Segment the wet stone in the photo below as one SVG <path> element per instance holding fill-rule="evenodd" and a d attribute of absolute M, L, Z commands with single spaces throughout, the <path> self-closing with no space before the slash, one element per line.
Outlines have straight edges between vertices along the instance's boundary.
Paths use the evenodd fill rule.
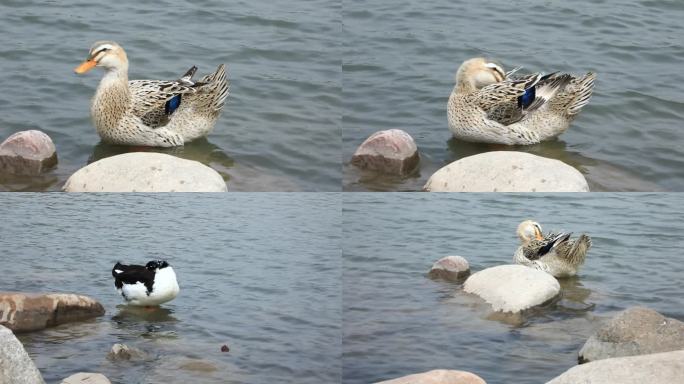
<path fill-rule="evenodd" d="M 396 129 L 379 131 L 370 136 L 361 144 L 352 157 L 351 163 L 359 168 L 371 170 L 389 174 L 400 175 L 407 175 L 416 169 L 420 159 L 416 145 L 413 139 L 409 134 L 402 130 Z"/>

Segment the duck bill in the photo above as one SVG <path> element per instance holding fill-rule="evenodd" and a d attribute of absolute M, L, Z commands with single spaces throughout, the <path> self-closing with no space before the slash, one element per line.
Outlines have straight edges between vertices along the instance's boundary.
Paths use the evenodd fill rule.
<path fill-rule="evenodd" d="M 87 72 L 96 66 L 97 63 L 93 60 L 86 60 L 77 67 L 74 69 L 75 73 L 80 74 L 86 73 Z"/>
<path fill-rule="evenodd" d="M 538 230 L 537 229 L 535 236 L 536 234 L 536 239 L 539 240 L 543 240 L 543 236 L 541 232 Z"/>

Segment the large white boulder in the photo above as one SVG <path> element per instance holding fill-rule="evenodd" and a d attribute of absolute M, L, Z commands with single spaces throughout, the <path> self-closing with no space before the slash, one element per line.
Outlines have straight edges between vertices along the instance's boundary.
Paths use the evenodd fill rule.
<path fill-rule="evenodd" d="M 60 384 L 112 384 L 104 375 L 97 373 L 89 373 L 81 372 L 70 376 L 64 379 Z"/>
<path fill-rule="evenodd" d="M 560 286 L 557 280 L 548 273 L 520 265 L 501 265 L 480 271 L 470 276 L 463 285 L 465 291 L 479 296 L 492 306 L 495 311 L 516 313 L 526 309 L 546 303 L 558 295 L 560 291 Z"/>
<path fill-rule="evenodd" d="M 415 169 L 418 164 L 420 159 L 416 144 L 411 136 L 405 131 L 398 129 L 390 129 L 376 132 L 370 136 L 361 144 L 352 157 L 351 163 L 360 168 L 373 170 L 391 174 L 403 175 L 409 173 Z"/>
<path fill-rule="evenodd" d="M 579 361 L 584 362 L 616 357 L 620 357 L 678 350 L 684 350 L 684 322 L 672 318 L 668 318 L 651 309 L 640 307 L 632 307 L 621 312 L 605 324 L 590 337 L 579 352 Z"/>
<path fill-rule="evenodd" d="M 377 384 L 487 384 L 484 380 L 478 376 L 470 372 L 454 370 L 434 370 L 418 374 L 414 374 L 376 383 Z"/>
<path fill-rule="evenodd" d="M 0 384 L 45 384 L 45 383 L 40 373 L 19 341 L 14 335 L 12 331 L 0 325 Z"/>
<path fill-rule="evenodd" d="M 613 384 L 617 383 L 624 384 L 684 384 L 684 350 L 675 351 L 635 356 L 605 359 L 576 366 L 568 370 L 559 376 L 551 380 L 546 384 Z"/>
<path fill-rule="evenodd" d="M 220 174 L 211 168 L 196 161 L 188 160 L 165 154 L 150 152 L 133 152 L 105 158 L 90 164 L 74 173 L 66 182 L 64 190 L 68 192 L 223 192 L 227 190 L 226 184 Z"/>
<path fill-rule="evenodd" d="M 524 152 L 506 151 L 496 151 L 483 153 L 463 158 L 446 165 L 434 173 L 422 189 L 429 192 L 588 192 L 589 188 L 586 179 L 578 170 L 558 160 L 546 158 Z"/>

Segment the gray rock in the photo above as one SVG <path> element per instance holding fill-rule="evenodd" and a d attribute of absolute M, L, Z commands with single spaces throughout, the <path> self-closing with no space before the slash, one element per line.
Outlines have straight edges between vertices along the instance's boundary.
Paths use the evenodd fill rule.
<path fill-rule="evenodd" d="M 464 291 L 478 295 L 493 307 L 494 311 L 509 312 L 514 313 L 546 303 L 557 296 L 560 291 L 560 285 L 554 277 L 542 271 L 519 265 L 501 265 L 480 271 L 470 276 L 464 284 Z"/>
<path fill-rule="evenodd" d="M 18 339 L 14 335 L 11 330 L 0 325 L 0 384 L 45 384 L 45 383 L 40 373 Z"/>
<path fill-rule="evenodd" d="M 0 174 L 24 175 L 31 176 L 39 175 L 57 164 L 57 158 L 55 146 L 50 137 L 42 131 L 34 130 L 16 132 L 0 144 Z"/>
<path fill-rule="evenodd" d="M 617 383 L 624 384 L 684 384 L 684 350 L 653 354 L 605 359 L 575 366 L 546 384 L 613 384 Z"/>
<path fill-rule="evenodd" d="M 585 362 L 617 357 L 647 354 L 677 350 L 684 350 L 684 323 L 675 319 L 668 318 L 651 309 L 640 307 L 632 307 L 621 312 L 600 328 L 590 337 L 579 352 L 579 362 Z"/>
<path fill-rule="evenodd" d="M 394 379 L 375 383 L 378 384 L 487 384 L 484 380 L 478 376 L 470 372 L 454 370 L 445 370 L 434 370 L 422 373 L 410 375 Z"/>
<path fill-rule="evenodd" d="M 36 294 L 16 292 L 0 292 L 0 324 L 9 328 L 15 332 L 23 332 L 39 330 L 51 326 L 74 321 L 78 321 L 104 315 L 105 311 L 103 306 L 95 300 L 89 297 L 80 295 L 59 293 L 51 294 Z"/>
<path fill-rule="evenodd" d="M 463 158 L 449 164 L 435 172 L 426 183 L 423 189 L 429 192 L 588 192 L 589 188 L 586 179 L 578 170 L 558 160 L 550 159 L 522 152 L 506 151 L 494 151 Z"/>
<path fill-rule="evenodd" d="M 420 159 L 416 145 L 413 139 L 409 134 L 402 130 L 396 129 L 375 132 L 361 144 L 352 157 L 351 163 L 360 168 L 373 170 L 391 174 L 404 175 L 409 173 L 414 170 L 418 164 Z"/>
<path fill-rule="evenodd" d="M 434 263 L 427 275 L 432 278 L 439 278 L 452 281 L 457 281 L 469 275 L 470 273 L 469 263 L 466 259 L 460 256 L 446 256 Z"/>
<path fill-rule="evenodd" d="M 226 184 L 220 174 L 211 168 L 196 161 L 188 160 L 165 154 L 150 152 L 133 152 L 105 158 L 90 164 L 74 173 L 66 182 L 64 190 L 68 192 L 223 192 L 227 190 Z"/>
<path fill-rule="evenodd" d="M 118 344 L 114 344 L 107 356 L 108 359 L 115 361 L 141 360 L 144 360 L 148 358 L 147 354 L 139 349 L 130 347 L 124 344 L 120 344 L 116 343 Z"/>
<path fill-rule="evenodd" d="M 70 376 L 64 379 L 60 384 L 112 384 L 104 375 L 97 373 L 85 373 L 81 372 Z"/>

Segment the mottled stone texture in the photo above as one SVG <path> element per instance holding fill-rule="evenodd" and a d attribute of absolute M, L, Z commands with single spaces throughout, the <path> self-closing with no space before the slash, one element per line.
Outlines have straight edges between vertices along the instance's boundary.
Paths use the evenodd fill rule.
<path fill-rule="evenodd" d="M 11 330 L 0 325 L 0 384 L 45 384 L 43 378 L 18 339 L 15 336 Z"/>
<path fill-rule="evenodd" d="M 500 265 L 477 272 L 468 278 L 463 286 L 465 291 L 479 296 L 492 306 L 495 311 L 516 313 L 529 308 L 543 304 L 557 296 L 560 292 L 560 285 L 554 277 L 545 272 L 519 265 Z"/>
<path fill-rule="evenodd" d="M 416 145 L 412 137 L 404 131 L 397 129 L 390 129 L 392 130 L 379 131 L 367 138 L 356 151 L 352 158 L 351 163 L 359 168 L 372 170 L 390 174 L 405 175 L 416 169 L 420 159 Z"/>
<path fill-rule="evenodd" d="M 16 332 L 23 332 L 39 330 L 51 326 L 74 321 L 78 321 L 103 315 L 105 311 L 103 306 L 95 300 L 86 296 L 62 293 L 48 294 L 37 294 L 14 292 L 0 292 L 0 324 Z"/>
<path fill-rule="evenodd" d="M 0 174 L 22 175 L 29 176 L 39 175 L 57 164 L 57 156 L 55 147 L 50 137 L 41 131 L 35 130 L 17 132 L 0 144 Z"/>
<path fill-rule="evenodd" d="M 589 188 L 586 179 L 578 170 L 558 160 L 545 158 L 527 153 L 510 151 L 494 151 L 466 157 L 448 164 L 437 171 L 431 176 L 423 188 L 424 191 L 433 192 L 588 192 Z"/>
<path fill-rule="evenodd" d="M 632 307 L 618 314 L 599 329 L 590 337 L 579 352 L 579 362 L 586 362 L 616 357 L 639 355 L 677 350 L 684 350 L 684 323 L 675 319 L 668 318 L 651 309 L 640 307 Z"/>
<path fill-rule="evenodd" d="M 149 152 L 133 152 L 105 158 L 90 164 L 74 173 L 66 182 L 64 190 L 68 192 L 224 192 L 228 189 L 221 175 L 213 169 L 196 161 L 188 160 L 165 154 Z"/>
<path fill-rule="evenodd" d="M 60 384 L 112 384 L 104 375 L 97 373 L 86 373 L 82 372 L 70 376 L 64 379 Z"/>
<path fill-rule="evenodd" d="M 378 384 L 487 384 L 484 380 L 478 376 L 470 372 L 454 370 L 445 370 L 434 370 L 422 373 L 410 375 L 394 379 L 375 383 Z"/>
<path fill-rule="evenodd" d="M 433 264 L 427 275 L 431 278 L 439 278 L 454 281 L 459 280 L 469 275 L 470 271 L 468 260 L 460 256 L 447 256 L 442 258 Z"/>

